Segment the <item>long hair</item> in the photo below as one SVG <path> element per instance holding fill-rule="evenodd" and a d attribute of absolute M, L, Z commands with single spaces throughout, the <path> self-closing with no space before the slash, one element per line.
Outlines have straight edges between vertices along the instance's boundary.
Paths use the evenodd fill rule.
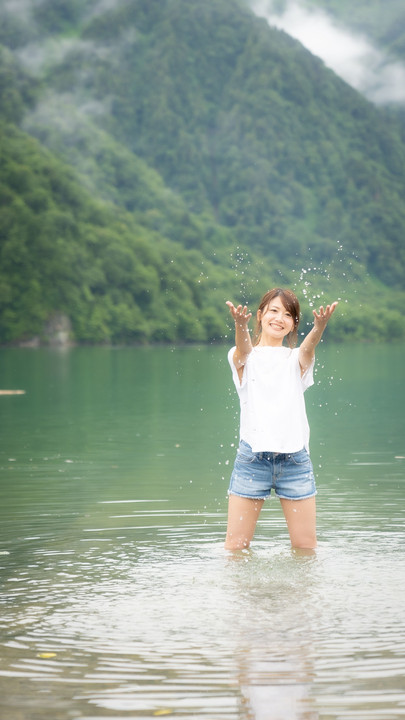
<path fill-rule="evenodd" d="M 277 288 L 273 288 L 264 294 L 260 302 L 258 309 L 262 314 L 271 301 L 277 297 L 279 297 L 286 310 L 290 313 L 294 323 L 293 329 L 286 337 L 289 347 L 293 348 L 296 346 L 298 338 L 298 327 L 300 319 L 300 307 L 298 299 L 293 292 L 287 289 Z M 261 323 L 256 317 L 256 325 L 253 338 L 253 345 L 257 345 L 259 343 L 261 335 Z"/>

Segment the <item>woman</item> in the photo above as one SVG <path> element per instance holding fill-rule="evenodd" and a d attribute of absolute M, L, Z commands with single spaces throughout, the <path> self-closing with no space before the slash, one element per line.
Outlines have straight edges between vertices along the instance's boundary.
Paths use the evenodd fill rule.
<path fill-rule="evenodd" d="M 253 344 L 249 333 L 248 324 L 252 314 L 244 307 L 227 302 L 231 314 L 235 322 L 235 344 L 228 356 L 241 405 L 240 428 L 240 442 L 229 487 L 228 524 L 225 547 L 231 550 L 248 548 L 253 537 L 257 520 L 265 499 L 270 496 L 272 487 L 280 499 L 293 548 L 316 548 L 316 490 L 313 469 L 309 454 L 309 428 L 305 409 L 304 392 L 313 382 L 313 372 L 315 349 L 338 302 L 313 311 L 314 325 L 299 348 L 295 348 L 300 314 L 299 301 L 292 291 L 274 287 L 263 296 L 256 316 L 257 326 Z"/>

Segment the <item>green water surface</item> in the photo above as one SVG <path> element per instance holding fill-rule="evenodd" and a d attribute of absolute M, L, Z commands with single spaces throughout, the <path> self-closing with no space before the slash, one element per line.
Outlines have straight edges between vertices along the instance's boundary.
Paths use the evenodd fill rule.
<path fill-rule="evenodd" d="M 305 393 L 311 429 L 311 454 L 317 477 L 319 547 L 314 557 L 292 553 L 279 503 L 275 498 L 265 504 L 251 549 L 234 555 L 223 550 L 226 521 L 226 493 L 238 436 L 238 405 L 226 359 L 227 347 L 132 348 L 10 349 L 0 351 L 0 389 L 25 389 L 25 395 L 0 396 L 0 553 L 1 580 L 0 659 L 0 718 L 6 720 L 67 720 L 73 718 L 146 718 L 164 716 L 218 720 L 389 720 L 405 717 L 405 612 L 405 525 L 404 345 L 323 345 L 318 350 L 315 385 Z"/>

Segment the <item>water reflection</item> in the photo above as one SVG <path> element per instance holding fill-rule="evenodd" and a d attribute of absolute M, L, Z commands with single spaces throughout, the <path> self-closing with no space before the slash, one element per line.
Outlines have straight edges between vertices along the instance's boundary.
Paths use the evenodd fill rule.
<path fill-rule="evenodd" d="M 267 659 L 260 653 L 251 649 L 246 650 L 243 664 L 241 666 L 239 680 L 243 699 L 242 706 L 249 720 L 318 720 L 319 716 L 311 696 L 311 690 L 315 675 L 313 666 L 303 647 L 299 646 L 287 648 L 283 646 L 278 649 L 272 648 Z"/>

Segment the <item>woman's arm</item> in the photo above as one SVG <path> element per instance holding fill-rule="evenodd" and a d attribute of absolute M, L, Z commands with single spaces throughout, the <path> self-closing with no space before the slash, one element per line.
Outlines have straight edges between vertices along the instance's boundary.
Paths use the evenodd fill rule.
<path fill-rule="evenodd" d="M 313 362 L 315 352 L 315 348 L 319 342 L 330 318 L 339 302 L 335 302 L 330 305 L 327 305 L 325 309 L 321 306 L 318 314 L 316 310 L 313 311 L 314 319 L 314 326 L 305 338 L 299 349 L 299 360 L 302 373 L 303 375 Z"/>
<path fill-rule="evenodd" d="M 248 312 L 246 306 L 239 305 L 235 308 L 232 302 L 228 301 L 226 303 L 235 322 L 235 339 L 236 349 L 233 357 L 233 361 L 238 373 L 240 379 L 248 356 L 252 350 L 252 343 L 248 327 L 248 323 L 253 313 Z"/>

